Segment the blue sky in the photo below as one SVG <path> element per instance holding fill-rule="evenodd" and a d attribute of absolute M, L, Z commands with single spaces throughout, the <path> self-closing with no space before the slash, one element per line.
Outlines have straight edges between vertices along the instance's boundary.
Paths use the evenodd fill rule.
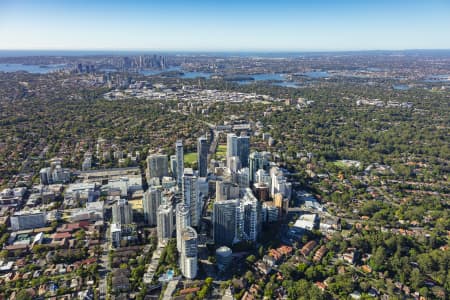
<path fill-rule="evenodd" d="M 204 0 L 128 1 L 9 0 L 0 0 L 0 49 L 147 50 L 230 51 L 294 51 L 404 49 L 450 49 L 450 0 L 311 0 L 237 1 L 233 0 L 223 1 Z"/>

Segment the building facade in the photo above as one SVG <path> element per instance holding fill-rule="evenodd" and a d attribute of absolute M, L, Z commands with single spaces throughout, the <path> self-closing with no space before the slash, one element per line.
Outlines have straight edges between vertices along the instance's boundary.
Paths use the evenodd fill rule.
<path fill-rule="evenodd" d="M 182 140 L 177 140 L 176 145 L 175 143 L 176 151 L 176 175 L 178 188 L 181 190 L 182 186 L 182 179 L 184 172 L 184 153 Z"/>
<path fill-rule="evenodd" d="M 157 177 L 157 178 L 161 179 L 165 176 L 168 176 L 168 160 L 166 155 L 160 154 L 152 154 L 147 157 L 147 168 L 148 178 L 153 178 Z"/>
<path fill-rule="evenodd" d="M 203 137 L 198 138 L 197 145 L 197 155 L 198 169 L 199 177 L 206 177 L 207 175 L 207 168 L 208 160 L 207 160 L 209 149 L 208 141 L 206 137 L 202 136 Z"/>
<path fill-rule="evenodd" d="M 12 230 L 16 231 L 19 230 L 31 229 L 35 228 L 44 227 L 46 224 L 46 215 L 44 212 L 34 211 L 22 211 L 14 213 L 10 220 Z"/>
<path fill-rule="evenodd" d="M 173 229 L 174 229 L 173 222 L 173 210 L 171 206 L 163 204 L 164 205 L 160 205 L 157 211 L 157 230 L 158 242 L 161 243 L 165 243 L 172 237 Z"/>
<path fill-rule="evenodd" d="M 187 227 L 183 229 L 181 236 L 182 236 L 180 263 L 181 271 L 184 277 L 188 279 L 192 279 L 196 278 L 198 266 L 197 262 L 198 248 L 197 249 L 198 244 L 198 240 L 197 233 L 193 227 Z"/>
<path fill-rule="evenodd" d="M 190 212 L 190 216 L 191 226 L 198 226 L 200 218 L 201 209 L 200 204 L 197 178 L 194 174 L 193 170 L 191 168 L 187 168 L 184 170 L 184 174 L 182 178 L 182 197 L 183 203 L 189 206 Z"/>
<path fill-rule="evenodd" d="M 157 224 L 156 215 L 157 210 L 159 206 L 162 202 L 162 192 L 160 188 L 151 186 L 144 194 L 143 199 L 143 201 L 144 219 L 147 225 L 154 226 Z"/>
<path fill-rule="evenodd" d="M 131 206 L 126 199 L 121 199 L 115 203 L 112 207 L 112 223 L 121 224 L 131 224 L 133 221 L 133 215 Z"/>
<path fill-rule="evenodd" d="M 189 206 L 183 203 L 179 203 L 176 207 L 176 228 L 177 246 L 177 250 L 181 253 L 182 236 L 181 235 L 182 232 L 186 227 L 190 226 L 190 213 Z"/>
<path fill-rule="evenodd" d="M 238 198 L 233 200 L 215 201 L 213 205 L 213 214 L 212 218 L 213 228 L 213 235 L 214 241 L 216 246 L 226 246 L 230 247 L 234 244 L 237 239 L 238 234 L 239 214 L 240 202 Z"/>

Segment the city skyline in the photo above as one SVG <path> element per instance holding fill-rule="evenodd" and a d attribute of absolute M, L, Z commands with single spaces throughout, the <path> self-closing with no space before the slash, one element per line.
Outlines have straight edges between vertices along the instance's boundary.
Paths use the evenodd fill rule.
<path fill-rule="evenodd" d="M 136 1 L 124 3 L 117 1 L 79 1 L 75 2 L 47 0 L 37 4 L 27 0 L 18 2 L 2 0 L 0 4 L 0 50 L 109 50 L 174 51 L 328 51 L 373 50 L 438 49 L 450 49 L 450 41 L 443 38 L 450 23 L 446 15 L 450 8 L 449 1 L 363 1 L 348 0 L 336 2 L 327 0 L 316 1 L 312 3 L 301 1 L 284 1 L 273 3 L 266 1 L 231 1 L 216 3 L 204 1 L 187 2 L 179 1 L 154 1 L 150 2 Z"/>

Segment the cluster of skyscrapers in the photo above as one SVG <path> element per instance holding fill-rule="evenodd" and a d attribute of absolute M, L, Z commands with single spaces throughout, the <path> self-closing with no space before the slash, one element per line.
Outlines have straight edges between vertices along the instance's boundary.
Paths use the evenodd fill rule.
<path fill-rule="evenodd" d="M 144 221 L 149 225 L 157 227 L 158 242 L 163 245 L 175 236 L 180 259 L 179 263 L 183 276 L 190 279 L 195 278 L 197 274 L 198 236 L 197 230 L 209 227 L 201 221 L 207 198 L 215 199 L 213 205 L 211 234 L 217 247 L 226 246 L 230 247 L 240 241 L 256 241 L 260 234 L 263 222 L 276 220 L 286 208 L 291 192 L 290 184 L 284 176 L 282 170 L 270 163 L 270 153 L 258 152 L 250 153 L 250 136 L 238 135 L 230 133 L 227 137 L 226 165 L 214 161 L 208 167 L 209 142 L 206 136 L 199 137 L 197 141 L 197 169 L 185 168 L 183 142 L 179 139 L 175 144 L 175 154 L 169 158 L 163 154 L 150 154 L 147 159 L 147 180 L 149 187 L 143 198 Z M 113 214 L 114 222 L 128 222 L 129 217 L 124 203 L 118 203 Z M 268 199 L 274 199 L 273 204 L 268 204 Z"/>
<path fill-rule="evenodd" d="M 249 137 L 244 135 L 238 136 L 230 132 L 227 136 L 227 167 L 216 183 L 216 200 L 213 206 L 213 235 L 216 246 L 231 246 L 240 241 L 256 241 L 261 231 L 262 223 L 275 221 L 287 211 L 292 188 L 280 168 L 270 163 L 270 152 L 249 152 Z"/>
<path fill-rule="evenodd" d="M 208 195 L 207 169 L 209 146 L 207 138 L 203 136 L 198 139 L 197 149 L 198 161 L 198 171 L 184 167 L 184 149 L 182 139 L 175 142 L 175 154 L 168 159 L 165 154 L 152 154 L 147 157 L 147 176 L 149 188 L 145 193 L 143 199 L 144 218 L 147 225 L 157 226 L 157 234 L 159 243 L 163 245 L 171 239 L 175 230 L 176 234 L 177 249 L 179 253 L 181 273 L 187 278 L 195 278 L 197 273 L 197 234 L 196 229 L 200 224 L 201 216 L 204 204 L 204 198 Z"/>

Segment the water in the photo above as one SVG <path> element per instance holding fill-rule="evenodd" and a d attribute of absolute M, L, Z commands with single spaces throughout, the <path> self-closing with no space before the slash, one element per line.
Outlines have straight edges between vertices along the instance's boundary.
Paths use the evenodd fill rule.
<path fill-rule="evenodd" d="M 39 65 L 35 65 L 13 64 L 2 64 L 4 63 L 0 64 L 0 72 L 11 72 L 24 71 L 30 73 L 44 74 L 47 73 L 64 68 L 66 66 L 61 64 L 55 65 L 47 65 L 43 66 Z"/>
<path fill-rule="evenodd" d="M 398 85 L 394 85 L 392 86 L 394 90 L 396 90 L 405 91 L 410 89 L 410 86 L 409 85 L 399 84 Z"/>
<path fill-rule="evenodd" d="M 167 72 L 172 72 L 176 71 L 177 72 L 182 72 L 181 67 L 170 67 L 163 70 L 142 70 L 138 72 L 141 74 L 147 76 L 158 75 Z"/>
<path fill-rule="evenodd" d="M 182 72 L 185 73 L 181 76 L 179 77 L 186 79 L 191 79 L 200 77 L 209 79 L 210 78 L 212 74 L 211 73 L 201 72 Z"/>
<path fill-rule="evenodd" d="M 446 74 L 448 75 L 432 75 L 427 77 L 425 81 L 426 82 L 446 82 L 450 81 L 450 74 Z"/>
<path fill-rule="evenodd" d="M 330 76 L 327 71 L 310 71 L 312 72 L 307 72 L 303 73 L 303 75 L 311 78 L 317 78 L 315 79 L 322 78 L 326 78 Z"/>

